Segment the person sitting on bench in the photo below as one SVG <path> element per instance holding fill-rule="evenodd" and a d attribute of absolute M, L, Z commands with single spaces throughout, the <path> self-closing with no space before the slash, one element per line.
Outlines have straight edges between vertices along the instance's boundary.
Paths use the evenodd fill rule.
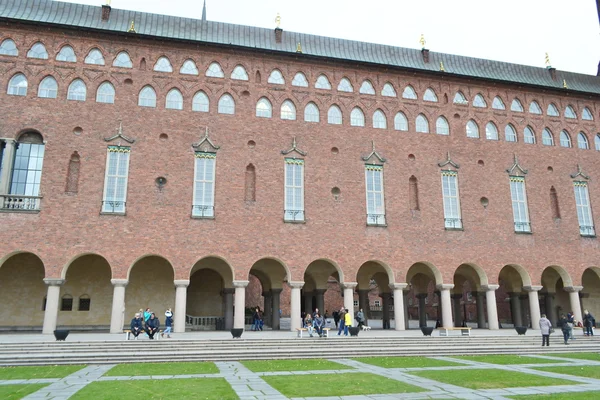
<path fill-rule="evenodd" d="M 150 339 L 154 339 L 154 335 L 158 332 L 160 324 L 158 318 L 156 318 L 155 313 L 151 313 L 151 314 L 150 318 L 146 321 L 146 326 L 145 330 L 148 335 Z"/>
<path fill-rule="evenodd" d="M 136 341 L 138 337 L 138 336 L 143 330 L 143 321 L 141 317 L 140 313 L 136 313 L 134 317 L 131 321 L 130 328 L 131 332 L 134 336 Z"/>

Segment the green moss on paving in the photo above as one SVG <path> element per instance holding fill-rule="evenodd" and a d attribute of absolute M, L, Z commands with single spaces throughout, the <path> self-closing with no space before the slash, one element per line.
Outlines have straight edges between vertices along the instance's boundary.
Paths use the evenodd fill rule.
<path fill-rule="evenodd" d="M 354 396 L 372 394 L 389 394 L 419 392 L 425 391 L 425 389 L 398 381 L 369 373 L 340 373 L 338 374 L 292 375 L 275 375 L 262 377 L 266 382 L 287 397 L 299 397 Z"/>
<path fill-rule="evenodd" d="M 0 385 L 0 398 L 4 400 L 15 400 L 20 399 L 39 390 L 48 385 L 49 384 L 16 384 L 14 385 Z"/>
<path fill-rule="evenodd" d="M 105 373 L 105 376 L 143 376 L 166 375 L 179 375 L 202 374 L 211 374 L 220 373 L 215 364 L 211 362 L 168 362 L 166 363 L 143 363 L 121 364 L 114 367 Z"/>
<path fill-rule="evenodd" d="M 231 400 L 239 398 L 224 378 L 190 378 L 188 379 L 147 380 L 113 381 L 97 381 L 89 384 L 72 396 L 69 400 L 95 400 L 99 399 L 106 400 L 139 399 L 149 400 L 168 399 L 186 400 L 190 399 L 207 400 Z"/>
<path fill-rule="evenodd" d="M 473 356 L 456 356 L 452 358 L 473 361 L 478 362 L 495 364 L 502 365 L 525 364 L 533 364 L 556 363 L 557 361 L 549 359 L 532 357 L 528 356 L 512 355 L 477 355 Z"/>
<path fill-rule="evenodd" d="M 586 392 L 577 392 L 557 393 L 551 394 L 529 395 L 505 396 L 504 397 L 517 400 L 589 400 L 595 398 L 600 398 L 600 391 L 590 391 Z"/>
<path fill-rule="evenodd" d="M 84 368 L 86 365 L 51 365 L 47 366 L 26 366 L 4 367 L 0 367 L 0 380 L 27 379 L 61 378 L 63 378 Z"/>
<path fill-rule="evenodd" d="M 328 370 L 340 370 L 351 369 L 351 367 L 332 361 L 320 359 L 305 359 L 301 360 L 272 360 L 266 361 L 262 360 L 258 361 L 242 361 L 242 364 L 250 370 L 254 372 L 294 371 Z"/>
<path fill-rule="evenodd" d="M 567 358 L 574 359 L 589 360 L 596 361 L 600 361 L 600 354 L 598 353 L 562 353 L 558 354 L 552 354 L 553 357 Z"/>
<path fill-rule="evenodd" d="M 600 379 L 600 368 L 597 366 L 578 366 L 576 363 L 571 366 L 565 366 L 543 367 L 536 367 L 533 369 L 539 370 L 556 373 L 577 376 L 582 377 L 586 377 L 596 379 Z"/>
<path fill-rule="evenodd" d="M 467 369 L 463 370 L 425 371 L 409 372 L 410 374 L 444 383 L 471 389 L 494 389 L 499 388 L 522 387 L 566 385 L 578 384 L 577 382 L 561 379 L 544 377 L 531 374 L 510 371 L 498 369 Z"/>
<path fill-rule="evenodd" d="M 418 368 L 431 367 L 454 366 L 464 365 L 458 363 L 430 358 L 424 357 L 366 357 L 362 358 L 354 358 L 353 360 L 368 364 L 385 368 Z"/>

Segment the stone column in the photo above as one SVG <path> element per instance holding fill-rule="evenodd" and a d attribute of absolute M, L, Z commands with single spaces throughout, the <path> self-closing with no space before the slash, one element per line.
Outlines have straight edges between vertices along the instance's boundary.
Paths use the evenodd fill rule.
<path fill-rule="evenodd" d="M 395 330 L 399 331 L 406 329 L 405 321 L 404 294 L 404 290 L 408 285 L 405 283 L 393 283 L 388 286 L 393 290 L 394 306 L 394 310 Z"/>
<path fill-rule="evenodd" d="M 263 320 L 265 325 L 271 325 L 272 317 L 272 310 L 271 312 L 272 305 L 271 292 L 269 291 L 263 291 L 262 294 L 264 300 L 263 303 L 264 303 L 263 310 Z"/>
<path fill-rule="evenodd" d="M 310 313 L 311 315 L 313 311 L 312 302 L 313 292 L 306 292 L 305 290 L 304 295 L 304 309 L 305 313 Z"/>
<path fill-rule="evenodd" d="M 230 331 L 233 327 L 234 323 L 234 298 L 235 288 L 223 288 L 224 306 L 225 330 Z"/>
<path fill-rule="evenodd" d="M 363 309 L 363 312 L 365 316 L 365 319 L 368 320 L 370 316 L 370 308 L 369 299 L 368 295 L 370 290 L 368 289 L 360 289 L 358 290 L 359 300 L 359 309 Z"/>
<path fill-rule="evenodd" d="M 419 324 L 420 327 L 427 326 L 426 313 L 426 308 L 425 299 L 427 298 L 428 294 L 426 293 L 416 294 L 418 301 Z"/>
<path fill-rule="evenodd" d="M 440 321 L 441 324 L 442 318 L 442 307 L 441 292 L 438 290 L 437 290 L 433 293 L 437 296 L 438 300 L 437 311 L 437 316 L 436 320 Z"/>
<path fill-rule="evenodd" d="M 324 305 L 324 295 L 327 289 L 316 289 L 312 292 L 316 298 L 316 308 L 318 308 L 321 315 L 323 316 L 325 312 Z"/>
<path fill-rule="evenodd" d="M 357 282 L 346 282 L 342 284 L 344 293 L 344 307 L 349 310 L 351 316 L 352 324 L 354 323 L 354 291 L 357 286 Z"/>
<path fill-rule="evenodd" d="M 583 288 L 582 286 L 572 286 L 563 288 L 569 293 L 571 309 L 574 315 L 574 319 L 577 321 L 582 321 L 581 305 L 580 301 L 579 294 Z"/>
<path fill-rule="evenodd" d="M 232 283 L 235 289 L 234 319 L 234 329 L 245 329 L 245 290 L 249 283 L 247 280 L 243 281 L 238 281 L 234 280 Z"/>
<path fill-rule="evenodd" d="M 523 288 L 528 292 L 531 324 L 531 329 L 539 329 L 539 322 L 541 315 L 539 304 L 539 299 L 538 292 L 544 287 L 540 286 L 524 286 Z"/>
<path fill-rule="evenodd" d="M 496 298 L 495 292 L 500 286 L 496 284 L 482 285 L 482 289 L 486 291 L 486 303 L 488 319 L 488 329 L 493 330 L 499 329 Z"/>
<path fill-rule="evenodd" d="M 52 334 L 57 326 L 57 322 L 60 298 L 60 287 L 64 284 L 65 280 L 64 279 L 50 278 L 44 278 L 44 283 L 48 286 L 46 300 L 46 307 L 44 315 L 43 327 L 42 334 Z"/>
<path fill-rule="evenodd" d="M 390 329 L 391 325 L 390 324 L 390 311 L 391 293 L 387 292 L 386 292 L 379 294 L 382 299 L 382 309 L 383 329 Z"/>
<path fill-rule="evenodd" d="M 291 301 L 290 312 L 290 316 L 291 320 L 290 327 L 291 331 L 294 332 L 301 327 L 301 295 L 300 291 L 304 284 L 304 282 L 300 281 L 291 281 L 287 283 L 291 289 L 291 296 L 290 303 Z"/>
<path fill-rule="evenodd" d="M 5 142 L 5 146 L 2 158 L 2 162 L 0 178 L 0 194 L 8 194 L 10 190 L 9 183 L 10 185 L 10 174 L 12 170 L 16 143 L 14 139 L 1 139 Z"/>
<path fill-rule="evenodd" d="M 462 293 L 457 293 L 450 295 L 453 300 L 453 310 L 454 320 L 455 326 L 459 327 L 462 326 L 463 320 L 461 302 L 463 295 Z"/>
<path fill-rule="evenodd" d="M 547 293 L 546 292 L 544 300 L 545 298 L 546 313 L 547 317 L 551 322 L 553 326 L 557 326 L 556 309 L 555 311 L 554 304 L 554 300 L 555 294 L 553 293 Z"/>
<path fill-rule="evenodd" d="M 480 291 L 476 292 L 473 292 L 473 296 L 474 295 L 476 299 L 477 319 L 478 328 L 483 330 L 486 326 L 484 306 L 485 297 L 485 293 Z"/>
<path fill-rule="evenodd" d="M 110 328 L 110 333 L 122 333 L 124 325 L 125 297 L 125 288 L 128 283 L 128 279 L 111 279 L 111 283 L 114 285 L 113 292 L 113 296 L 111 317 Z"/>
<path fill-rule="evenodd" d="M 185 333 L 186 325 L 187 294 L 187 288 L 191 282 L 188 280 L 174 280 L 174 284 L 176 289 L 175 308 L 173 318 L 174 325 L 173 328 L 175 333 Z"/>
<path fill-rule="evenodd" d="M 271 289 L 271 294 L 272 316 L 271 314 L 272 320 L 272 330 L 280 330 L 280 312 L 279 314 L 280 306 L 280 295 L 283 289 Z"/>
<path fill-rule="evenodd" d="M 404 323 L 405 329 L 409 329 L 409 318 L 408 305 L 408 301 L 409 289 L 408 291 L 406 287 L 402 292 L 403 298 L 403 303 L 404 319 Z"/>
<path fill-rule="evenodd" d="M 453 327 L 452 312 L 451 303 L 450 290 L 454 288 L 454 284 L 441 284 L 436 286 L 439 291 L 440 289 L 440 295 L 442 307 L 442 326 L 448 328 Z"/>
<path fill-rule="evenodd" d="M 523 326 L 521 311 L 520 292 L 510 292 L 509 294 L 510 298 L 510 302 L 512 319 L 514 326 Z"/>

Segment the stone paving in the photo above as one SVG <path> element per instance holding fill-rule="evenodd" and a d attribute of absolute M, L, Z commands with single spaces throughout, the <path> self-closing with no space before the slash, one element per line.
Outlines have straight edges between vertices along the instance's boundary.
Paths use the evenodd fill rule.
<path fill-rule="evenodd" d="M 422 388 L 427 391 L 416 393 L 356 395 L 336 397 L 314 397 L 294 398 L 294 400 L 353 400 L 364 399 L 381 400 L 404 399 L 410 400 L 433 399 L 481 399 L 504 400 L 509 396 L 596 391 L 600 391 L 600 380 L 532 369 L 533 367 L 570 366 L 574 367 L 589 366 L 600 366 L 600 361 L 583 360 L 543 355 L 527 355 L 531 357 L 554 361 L 549 363 L 537 364 L 500 365 L 450 357 L 433 357 L 437 359 L 462 364 L 455 366 L 412 368 L 386 368 L 375 366 L 351 359 L 336 359 L 331 361 L 351 368 L 352 369 L 305 371 L 252 372 L 240 362 L 219 362 L 215 363 L 219 370 L 217 374 L 162 375 L 156 376 L 102 376 L 115 365 L 88 366 L 62 379 L 29 379 L 0 380 L 0 386 L 5 385 L 44 383 L 49 385 L 23 398 L 32 400 L 49 399 L 59 400 L 68 399 L 91 382 L 102 381 L 122 381 L 158 379 L 223 378 L 229 383 L 241 400 L 282 400 L 287 398 L 261 378 L 267 376 L 316 375 L 325 374 L 351 374 L 359 372 L 367 372 Z M 496 369 L 523 373 L 557 379 L 565 379 L 575 382 L 571 385 L 543 386 L 477 390 L 451 385 L 410 374 L 416 371 L 440 371 L 458 369 Z"/>

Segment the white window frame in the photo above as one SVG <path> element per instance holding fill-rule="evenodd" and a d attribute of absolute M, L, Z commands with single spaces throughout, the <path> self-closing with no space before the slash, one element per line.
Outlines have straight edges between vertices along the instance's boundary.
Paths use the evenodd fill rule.
<path fill-rule="evenodd" d="M 284 159 L 285 166 L 284 173 L 284 222 L 305 222 L 304 196 L 304 159 L 289 158 Z"/>
<path fill-rule="evenodd" d="M 441 174 L 442 184 L 442 189 L 444 212 L 444 221 L 445 229 L 449 230 L 456 229 L 463 229 L 461 214 L 460 199 L 458 183 L 458 175 L 456 171 L 447 170 L 443 170 Z"/>
<path fill-rule="evenodd" d="M 584 181 L 574 181 L 574 190 L 577 213 L 581 236 L 596 236 L 592 213 L 588 187 L 588 183 Z"/>
<path fill-rule="evenodd" d="M 528 210 L 528 206 L 525 183 L 524 177 L 516 176 L 510 176 L 510 188 L 513 213 L 514 231 L 520 233 L 531 233 L 531 227 Z"/>
<path fill-rule="evenodd" d="M 255 113 L 256 117 L 265 118 L 272 118 L 272 104 L 267 98 L 263 97 L 258 100 L 256 107 Z"/>
<path fill-rule="evenodd" d="M 383 166 L 381 165 L 365 164 L 365 187 L 367 216 L 367 226 L 386 226 L 385 204 L 384 191 Z"/>
<path fill-rule="evenodd" d="M 215 218 L 214 206 L 216 171 L 216 153 L 210 152 L 195 152 L 194 173 L 193 201 L 192 206 L 192 218 Z"/>
<path fill-rule="evenodd" d="M 102 213 L 115 214 L 125 214 L 126 210 L 128 176 L 131 148 L 122 146 L 109 146 L 107 150 L 107 155 L 103 196 L 102 207 Z M 110 173 L 112 159 L 114 159 L 115 167 L 115 174 Z M 118 171 L 123 162 L 125 171 Z M 119 184 L 122 184 L 121 195 L 119 195 Z M 114 194 L 109 197 L 109 190 Z M 111 178 L 115 181 L 111 184 L 110 182 Z"/>

